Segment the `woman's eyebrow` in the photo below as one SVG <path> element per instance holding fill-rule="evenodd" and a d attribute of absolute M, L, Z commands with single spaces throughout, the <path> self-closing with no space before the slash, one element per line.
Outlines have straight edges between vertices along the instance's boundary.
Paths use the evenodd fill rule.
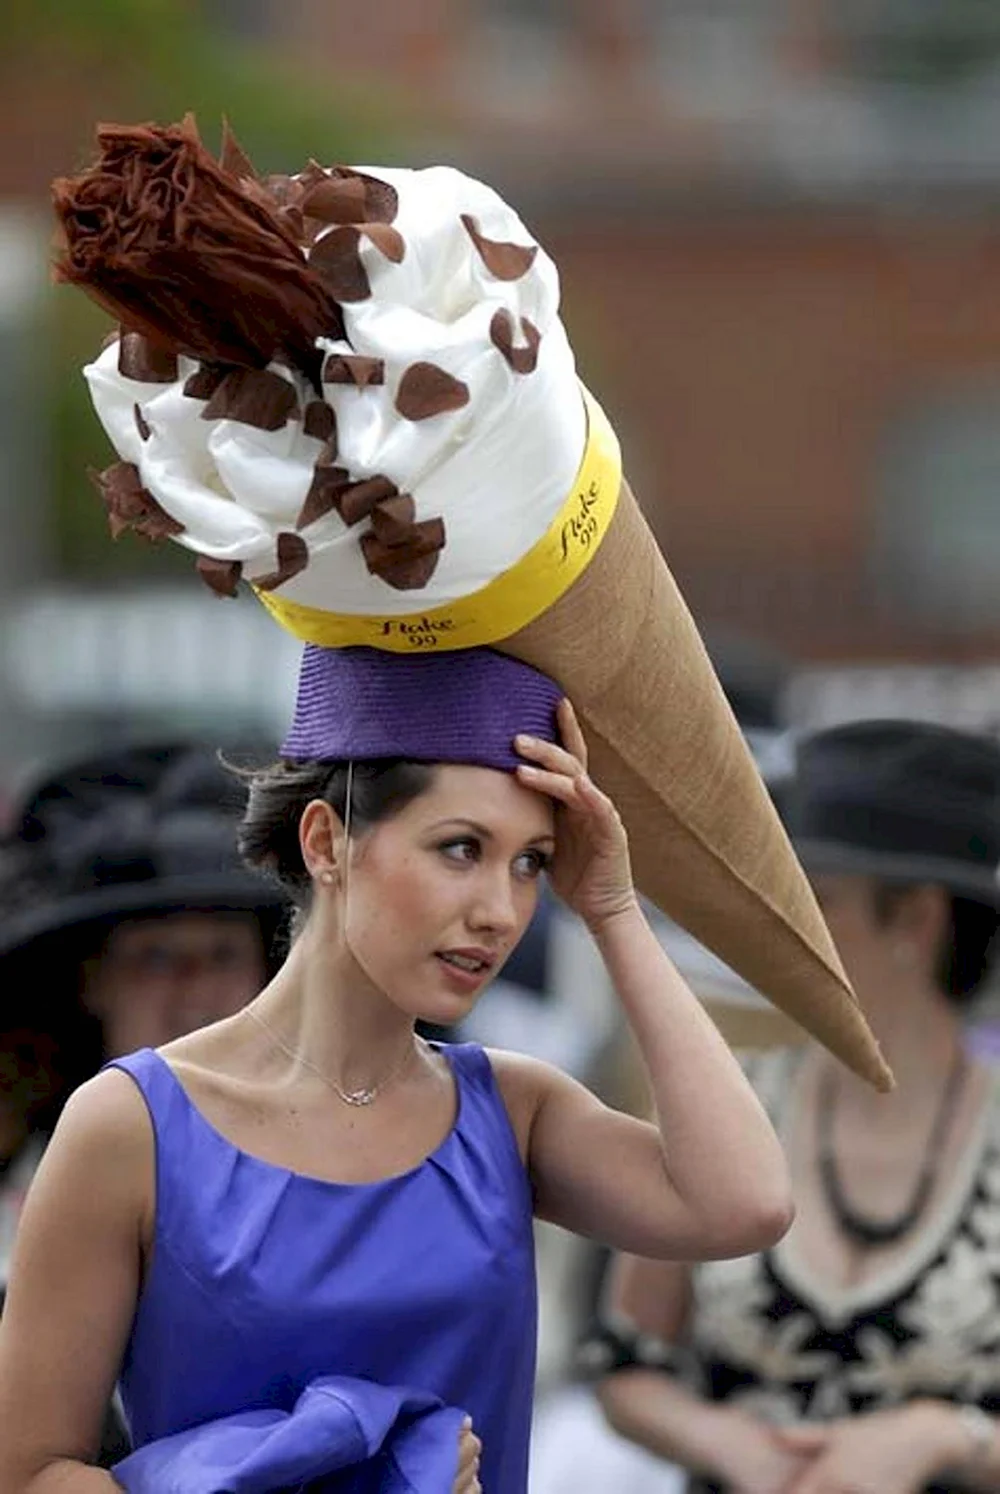
<path fill-rule="evenodd" d="M 470 830 L 484 839 L 494 839 L 493 832 L 481 824 L 473 820 L 462 817 L 455 817 L 436 822 L 429 828 L 433 830 L 440 830 L 449 826 L 460 827 Z"/>
<path fill-rule="evenodd" d="M 494 833 L 487 827 L 473 820 L 462 817 L 457 817 L 436 822 L 429 828 L 433 831 L 439 831 L 447 827 L 463 828 L 471 831 L 483 839 L 488 840 L 496 839 Z M 555 843 L 555 835 L 549 831 L 542 831 L 538 835 L 529 837 L 526 843 L 532 845 L 544 842 Z"/>

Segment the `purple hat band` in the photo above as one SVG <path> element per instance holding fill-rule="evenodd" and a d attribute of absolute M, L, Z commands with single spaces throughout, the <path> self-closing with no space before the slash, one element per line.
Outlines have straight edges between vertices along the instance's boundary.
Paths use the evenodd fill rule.
<path fill-rule="evenodd" d="M 512 772 L 522 760 L 512 747 L 515 734 L 526 733 L 550 741 L 559 741 L 555 709 L 563 693 L 553 681 L 532 667 L 491 649 L 479 648 L 428 655 L 402 655 L 364 647 L 329 649 L 307 644 L 302 661 L 294 721 L 282 748 L 282 756 L 296 760 L 365 760 L 391 758 L 476 765 Z"/>

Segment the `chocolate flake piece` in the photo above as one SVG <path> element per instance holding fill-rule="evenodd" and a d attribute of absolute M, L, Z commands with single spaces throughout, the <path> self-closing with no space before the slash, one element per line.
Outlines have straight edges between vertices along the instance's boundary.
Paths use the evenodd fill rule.
<path fill-rule="evenodd" d="M 426 555 L 414 557 L 410 559 L 389 562 L 377 572 L 382 580 L 397 590 L 418 590 L 426 586 L 435 572 L 438 562 L 438 551 Z"/>
<path fill-rule="evenodd" d="M 533 323 L 525 317 L 520 317 L 520 326 L 526 345 L 515 347 L 513 318 L 507 310 L 501 308 L 493 316 L 490 326 L 490 338 L 513 371 L 523 375 L 532 373 L 537 365 L 541 334 Z"/>
<path fill-rule="evenodd" d="M 225 379 L 233 370 L 231 365 L 218 363 L 202 362 L 196 371 L 187 378 L 182 393 L 187 397 L 206 401 L 210 400 Z"/>
<path fill-rule="evenodd" d="M 228 561 L 202 555 L 197 558 L 196 568 L 206 585 L 219 597 L 235 597 L 242 574 L 242 563 L 238 561 Z"/>
<path fill-rule="evenodd" d="M 365 185 L 365 221 L 369 223 L 374 222 L 393 223 L 398 212 L 398 193 L 392 185 L 379 178 L 363 173 L 356 173 Z"/>
<path fill-rule="evenodd" d="M 348 354 L 330 354 L 325 363 L 322 376 L 325 383 L 338 384 L 352 384 L 361 389 L 371 386 L 384 384 L 384 360 L 365 356 Z"/>
<path fill-rule="evenodd" d="M 350 224 L 332 228 L 316 241 L 309 253 L 308 267 L 315 272 L 327 290 L 340 303 L 350 303 L 367 299 L 371 294 L 370 281 L 359 253 L 360 229 Z"/>
<path fill-rule="evenodd" d="M 328 224 L 356 225 L 366 219 L 366 193 L 364 183 L 360 177 L 331 178 L 324 174 L 324 178 L 304 193 L 301 202 L 301 208 L 305 214 Z"/>
<path fill-rule="evenodd" d="M 332 406 L 320 399 L 313 399 L 306 404 L 303 416 L 303 431 L 306 436 L 326 442 L 335 452 L 337 433 L 336 415 Z"/>
<path fill-rule="evenodd" d="M 398 489 L 392 481 L 383 475 L 376 475 L 371 478 L 352 483 L 343 490 L 338 499 L 337 504 L 338 511 L 344 523 L 349 527 L 370 516 L 377 505 L 398 495 Z"/>
<path fill-rule="evenodd" d="M 228 119 L 223 118 L 220 164 L 223 170 L 238 180 L 248 179 L 254 181 L 258 179 L 256 169 L 232 132 Z"/>
<path fill-rule="evenodd" d="M 111 536 L 116 539 L 129 528 L 152 542 L 184 533 L 184 526 L 170 516 L 153 496 L 142 484 L 139 470 L 134 464 L 120 461 L 99 473 L 90 473 L 106 505 Z"/>
<path fill-rule="evenodd" d="M 144 416 L 140 406 L 137 401 L 134 405 L 134 417 L 137 430 L 141 440 L 145 442 L 149 440 L 152 434 L 152 428 Z"/>
<path fill-rule="evenodd" d="M 368 570 L 397 590 L 414 590 L 426 586 L 436 567 L 439 553 L 445 542 L 444 522 L 439 518 L 413 525 L 410 537 L 404 545 L 387 545 L 371 531 L 361 537 L 362 550 Z"/>
<path fill-rule="evenodd" d="M 303 191 L 308 189 L 329 178 L 331 173 L 314 159 L 311 158 L 302 172 L 298 174 L 297 179 Z"/>
<path fill-rule="evenodd" d="M 487 270 L 496 278 L 503 281 L 512 281 L 520 278 L 531 268 L 538 251 L 538 245 L 523 246 L 509 242 L 490 240 L 481 234 L 478 221 L 472 214 L 461 214 L 461 221 L 473 242 Z"/>
<path fill-rule="evenodd" d="M 396 408 L 403 417 L 412 421 L 418 421 L 461 408 L 468 404 L 470 397 L 468 386 L 435 364 L 428 362 L 417 362 L 408 367 L 401 378 L 396 395 Z"/>
<path fill-rule="evenodd" d="M 256 578 L 253 584 L 259 590 L 270 591 L 283 584 L 303 570 L 309 564 L 309 547 L 298 533 L 286 531 L 278 534 L 276 546 L 278 566 L 276 570 L 261 578 Z"/>
<path fill-rule="evenodd" d="M 371 514 L 372 530 L 378 539 L 389 546 L 398 546 L 407 542 L 413 530 L 416 510 L 413 498 L 408 494 L 399 494 L 398 496 L 386 499 L 376 505 Z"/>
<path fill-rule="evenodd" d="M 118 371 L 122 377 L 149 383 L 172 383 L 178 378 L 178 361 L 175 353 L 157 345 L 141 333 L 125 332 L 119 340 Z"/>
<path fill-rule="evenodd" d="M 294 385 L 271 370 L 230 369 L 201 413 L 204 420 L 230 419 L 267 431 L 277 431 L 284 427 L 289 419 L 298 415 L 298 403 Z"/>
<path fill-rule="evenodd" d="M 405 256 L 405 242 L 401 234 L 393 227 L 378 223 L 363 225 L 362 231 L 386 259 L 395 264 L 401 263 Z"/>
<path fill-rule="evenodd" d="M 348 182 L 357 181 L 362 184 L 364 191 L 364 201 L 363 210 L 353 221 L 392 223 L 398 214 L 398 194 L 395 188 L 383 180 L 344 166 L 336 166 L 326 174 L 330 179 Z"/>
<path fill-rule="evenodd" d="M 344 491 L 351 484 L 347 470 L 336 466 L 326 466 L 317 464 L 311 485 L 296 521 L 296 529 L 300 530 L 324 517 L 332 510 L 339 509 L 339 501 Z"/>

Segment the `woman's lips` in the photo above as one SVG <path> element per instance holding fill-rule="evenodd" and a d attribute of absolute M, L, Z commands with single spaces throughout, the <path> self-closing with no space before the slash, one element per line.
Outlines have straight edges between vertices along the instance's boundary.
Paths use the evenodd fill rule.
<path fill-rule="evenodd" d="M 466 951 L 443 951 L 436 953 L 435 957 L 442 971 L 453 986 L 463 992 L 473 991 L 479 988 L 488 977 L 494 964 L 490 957 Z"/>

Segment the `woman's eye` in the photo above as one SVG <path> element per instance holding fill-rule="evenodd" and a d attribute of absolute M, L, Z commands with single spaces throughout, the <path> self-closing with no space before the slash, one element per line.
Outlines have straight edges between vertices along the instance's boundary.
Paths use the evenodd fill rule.
<path fill-rule="evenodd" d="M 533 850 L 524 853 L 516 859 L 515 866 L 519 875 L 534 879 L 538 877 L 547 870 L 551 860 L 550 856 L 538 850 Z"/>
<path fill-rule="evenodd" d="M 473 838 L 468 837 L 443 843 L 438 849 L 451 861 L 462 864 L 468 864 L 477 861 L 480 855 L 480 846 L 478 841 Z"/>

